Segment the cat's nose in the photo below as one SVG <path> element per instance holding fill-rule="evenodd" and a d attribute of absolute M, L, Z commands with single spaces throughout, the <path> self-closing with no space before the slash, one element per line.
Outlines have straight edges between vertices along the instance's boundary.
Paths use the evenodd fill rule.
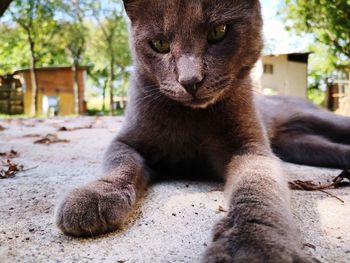
<path fill-rule="evenodd" d="M 198 90 L 198 89 L 204 78 L 203 73 L 203 61 L 201 57 L 196 56 L 188 54 L 187 54 L 180 57 L 177 62 L 178 81 L 183 87 L 187 92 L 193 96 L 195 96 Z"/>
<path fill-rule="evenodd" d="M 179 83 L 183 86 L 186 91 L 193 96 L 195 96 L 198 90 L 199 84 L 203 81 L 203 77 L 199 76 L 194 76 L 194 77 L 186 79 L 179 79 Z"/>

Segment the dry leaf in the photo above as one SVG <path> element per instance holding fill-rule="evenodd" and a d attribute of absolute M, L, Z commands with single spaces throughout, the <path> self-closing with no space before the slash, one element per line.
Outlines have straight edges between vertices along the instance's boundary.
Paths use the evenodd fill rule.
<path fill-rule="evenodd" d="M 4 131 L 6 128 L 1 125 L 0 126 L 0 131 Z"/>
<path fill-rule="evenodd" d="M 290 187 L 293 191 L 294 190 L 315 191 L 333 189 L 345 186 L 349 186 L 350 184 L 349 182 L 344 182 L 345 179 L 348 179 L 350 182 L 350 171 L 344 170 L 343 172 L 332 180 L 332 183 L 324 184 L 318 183 L 318 184 L 312 181 L 306 181 L 296 180 L 288 183 Z"/>
<path fill-rule="evenodd" d="M 12 159 L 13 158 L 18 157 L 18 152 L 12 149 L 11 151 L 7 152 L 0 152 L 0 157 L 4 157 L 8 159 Z"/>
<path fill-rule="evenodd" d="M 24 168 L 23 165 L 20 165 L 13 163 L 9 160 L 7 160 L 5 167 L 7 167 L 7 169 L 1 169 L 0 172 L 0 179 L 4 179 L 9 178 L 15 176 L 16 173 L 20 171 L 23 171 Z"/>
<path fill-rule="evenodd" d="M 219 204 L 218 211 L 219 212 L 227 212 L 227 210 L 223 207 L 220 205 Z"/>
<path fill-rule="evenodd" d="M 53 134 L 47 134 L 47 135 L 38 140 L 37 140 L 33 143 L 38 144 L 43 144 L 48 145 L 56 143 L 68 143 L 69 141 L 70 140 L 63 139 L 59 139 L 57 135 Z"/>
<path fill-rule="evenodd" d="M 65 126 L 60 127 L 58 130 L 59 131 L 72 131 L 84 129 L 92 129 L 93 127 L 93 125 L 91 124 L 89 125 L 78 127 L 69 128 Z"/>
<path fill-rule="evenodd" d="M 346 170 L 343 171 L 343 172 L 332 180 L 332 183 L 323 184 L 319 183 L 318 184 L 312 181 L 305 181 L 297 180 L 290 182 L 289 181 L 289 185 L 290 189 L 294 190 L 311 191 L 320 191 L 325 193 L 337 199 L 343 203 L 344 203 L 344 201 L 338 197 L 326 191 L 327 190 L 331 189 L 335 189 L 346 186 L 350 186 L 350 182 L 344 182 L 345 178 L 346 179 L 350 181 L 350 171 Z"/>

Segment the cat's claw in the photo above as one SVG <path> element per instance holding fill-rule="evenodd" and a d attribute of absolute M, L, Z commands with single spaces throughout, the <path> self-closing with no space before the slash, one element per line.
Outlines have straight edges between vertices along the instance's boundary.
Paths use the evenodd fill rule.
<path fill-rule="evenodd" d="M 102 234 L 116 230 L 121 226 L 132 208 L 132 204 L 135 198 L 129 193 L 133 191 L 119 190 L 104 182 L 98 181 L 93 184 L 71 191 L 63 200 L 58 207 L 56 214 L 56 223 L 62 232 L 68 235 L 79 237 L 87 236 L 88 237 Z"/>

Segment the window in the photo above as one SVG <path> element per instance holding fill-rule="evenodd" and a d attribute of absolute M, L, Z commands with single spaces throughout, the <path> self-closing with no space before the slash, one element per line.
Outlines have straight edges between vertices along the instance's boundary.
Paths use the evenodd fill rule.
<path fill-rule="evenodd" d="M 274 72 L 274 66 L 271 64 L 264 64 L 263 68 L 264 70 L 264 74 L 273 74 Z"/>

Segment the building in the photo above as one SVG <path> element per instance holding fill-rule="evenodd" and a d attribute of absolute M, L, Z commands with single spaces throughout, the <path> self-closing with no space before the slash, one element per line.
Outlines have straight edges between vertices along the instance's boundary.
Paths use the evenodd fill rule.
<path fill-rule="evenodd" d="M 283 95 L 294 96 L 303 98 L 307 98 L 308 76 L 308 60 L 310 53 L 288 53 L 290 54 L 267 55 L 263 55 L 253 71 L 253 78 L 257 91 L 269 95 Z"/>
<path fill-rule="evenodd" d="M 38 88 L 38 114 L 48 116 L 57 115 L 61 115 L 61 116 L 74 114 L 74 94 L 73 90 L 74 86 L 74 76 L 72 67 L 49 67 L 36 69 Z M 31 114 L 32 92 L 32 85 L 30 69 L 22 69 L 13 73 L 13 76 L 21 81 L 22 85 L 23 95 L 24 114 Z M 80 67 L 78 70 L 78 86 L 80 102 L 79 109 L 80 113 L 86 112 L 86 103 L 84 98 L 85 82 L 85 78 L 87 67 Z"/>

